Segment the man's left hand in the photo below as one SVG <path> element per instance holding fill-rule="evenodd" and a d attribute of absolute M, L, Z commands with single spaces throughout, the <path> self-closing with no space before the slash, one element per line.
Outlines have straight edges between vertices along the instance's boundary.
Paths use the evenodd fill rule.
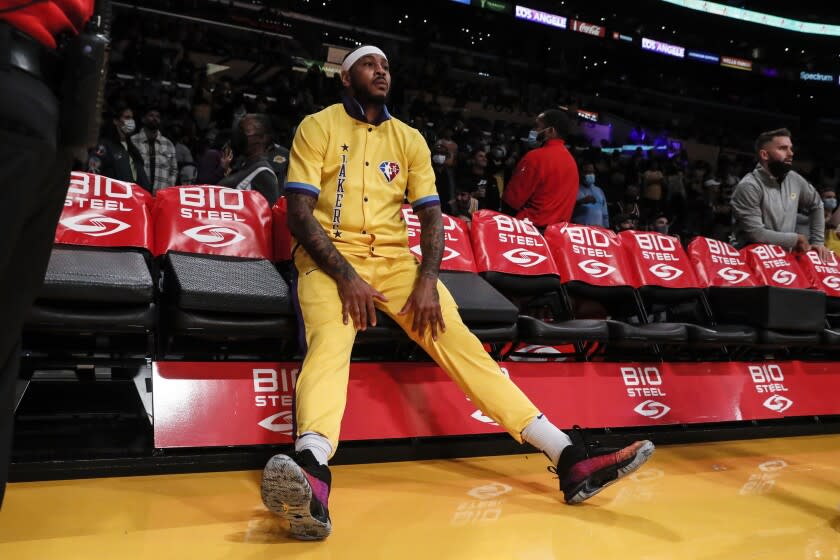
<path fill-rule="evenodd" d="M 823 262 L 826 263 L 833 261 L 833 252 L 825 246 L 819 245 L 811 245 L 811 249 L 815 251 Z"/>
<path fill-rule="evenodd" d="M 445 326 L 442 315 L 437 288 L 437 278 L 421 276 L 417 281 L 407 301 L 399 313 L 399 315 L 413 314 L 412 330 L 416 331 L 421 338 L 425 334 L 426 327 L 430 328 L 433 341 L 437 339 L 438 332 L 445 332 Z"/>

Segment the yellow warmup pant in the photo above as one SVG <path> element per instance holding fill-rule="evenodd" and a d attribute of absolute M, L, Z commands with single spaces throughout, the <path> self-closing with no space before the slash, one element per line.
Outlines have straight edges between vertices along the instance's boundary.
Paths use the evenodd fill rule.
<path fill-rule="evenodd" d="M 455 301 L 442 283 L 438 282 L 441 309 L 446 328 L 434 342 L 428 327 L 421 339 L 411 328 L 412 314 L 398 315 L 414 287 L 419 265 L 411 254 L 398 258 L 344 255 L 348 261 L 365 281 L 388 298 L 388 303 L 375 300 L 375 305 L 402 327 L 412 339 L 420 345 L 486 415 L 502 426 L 518 441 L 522 441 L 521 432 L 540 412 L 509 378 L 501 373 L 499 365 L 489 356 L 480 342 L 461 321 Z M 356 332 L 351 319 L 347 325 L 343 323 L 341 302 L 335 281 L 320 269 L 301 248 L 294 255 L 297 274 L 296 291 L 302 316 L 307 351 L 297 382 L 295 395 L 297 436 L 310 431 L 320 434 L 329 439 L 334 453 L 338 445 L 341 423 L 346 403 L 350 360 Z"/>

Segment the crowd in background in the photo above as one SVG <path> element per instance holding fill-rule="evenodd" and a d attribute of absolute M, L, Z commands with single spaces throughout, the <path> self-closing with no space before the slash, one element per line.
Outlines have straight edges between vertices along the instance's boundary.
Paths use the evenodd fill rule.
<path fill-rule="evenodd" d="M 102 137 L 84 164 L 88 170 L 135 182 L 153 192 L 176 184 L 220 184 L 255 159 L 253 146 L 237 144 L 237 133 L 246 115 L 263 114 L 266 118 L 258 157 L 276 178 L 277 188 L 266 191 L 270 202 L 282 193 L 289 148 L 297 123 L 305 116 L 337 101 L 342 88 L 338 75 L 330 77 L 316 64 L 305 71 L 294 71 L 293 52 L 285 42 L 261 39 L 258 46 L 246 42 L 238 46 L 236 54 L 254 65 L 235 80 L 224 72 L 211 74 L 190 55 L 195 50 L 210 52 L 229 47 L 205 26 L 162 17 L 117 18 Z M 535 113 L 564 104 L 574 110 L 580 100 L 569 87 L 525 87 L 517 93 L 493 87 L 476 88 L 440 73 L 439 62 L 408 55 L 398 62 L 400 68 L 388 106 L 392 114 L 416 127 L 428 142 L 444 211 L 468 219 L 476 209 L 502 210 L 501 196 L 519 160 L 532 146 L 526 141 L 531 124 L 504 118 L 511 111 Z M 670 152 L 638 148 L 627 152 L 610 149 L 628 142 L 653 144 L 642 131 L 650 124 L 641 121 L 630 136 L 595 145 L 581 134 L 570 134 L 565 143 L 578 162 L 581 187 L 573 219 L 618 230 L 631 228 L 657 230 L 688 239 L 698 234 L 729 241 L 732 230 L 731 195 L 740 178 L 755 166 L 754 157 L 742 151 L 722 152 L 717 161 L 691 160 L 685 150 Z M 827 199 L 834 198 L 839 177 L 835 168 L 816 168 L 806 176 Z M 471 117 L 462 109 L 470 100 L 498 113 L 495 120 Z M 447 110 L 437 99 L 443 94 L 456 100 Z M 758 130 L 744 131 L 742 141 L 751 142 Z M 260 72 L 269 65 L 275 70 L 269 75 Z"/>

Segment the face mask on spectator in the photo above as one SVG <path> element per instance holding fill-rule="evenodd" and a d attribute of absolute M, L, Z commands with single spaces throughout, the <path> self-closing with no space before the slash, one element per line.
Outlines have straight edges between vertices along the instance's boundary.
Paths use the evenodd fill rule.
<path fill-rule="evenodd" d="M 442 165 L 445 163 L 446 159 L 446 155 L 442 154 L 434 154 L 432 157 L 433 164 Z"/>
<path fill-rule="evenodd" d="M 585 174 L 583 178 L 584 178 L 584 182 L 586 185 L 591 187 L 595 184 L 595 180 L 596 178 L 595 174 Z"/>
<path fill-rule="evenodd" d="M 120 129 L 123 134 L 128 135 L 132 134 L 135 130 L 136 127 L 134 119 L 127 119 L 121 121 L 120 125 Z"/>
<path fill-rule="evenodd" d="M 658 225 L 654 225 L 653 230 L 658 233 L 664 234 L 668 234 L 669 226 L 666 224 L 656 224 Z"/>
<path fill-rule="evenodd" d="M 824 208 L 827 210 L 832 210 L 832 211 L 836 209 L 838 205 L 838 202 L 836 198 L 826 198 L 828 199 L 823 199 Z"/>
<path fill-rule="evenodd" d="M 533 129 L 529 131 L 528 140 L 528 144 L 532 146 L 536 146 L 541 144 L 543 140 L 541 137 L 542 133 L 548 128 L 543 129 L 538 131 Z"/>

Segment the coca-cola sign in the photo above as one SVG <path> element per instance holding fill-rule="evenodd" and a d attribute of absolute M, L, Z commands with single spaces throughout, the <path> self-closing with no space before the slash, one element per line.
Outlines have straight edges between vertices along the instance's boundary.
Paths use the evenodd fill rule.
<path fill-rule="evenodd" d="M 605 27 L 577 20 L 572 20 L 571 25 L 572 30 L 582 33 L 603 38 L 605 35 Z"/>

